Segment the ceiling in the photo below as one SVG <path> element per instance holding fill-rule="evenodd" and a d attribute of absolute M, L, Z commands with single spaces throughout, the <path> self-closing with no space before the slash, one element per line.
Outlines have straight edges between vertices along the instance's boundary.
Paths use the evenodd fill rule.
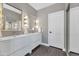
<path fill-rule="evenodd" d="M 56 3 L 29 3 L 29 5 L 30 5 L 35 9 L 37 10 L 42 9 L 51 5 L 55 4 Z"/>

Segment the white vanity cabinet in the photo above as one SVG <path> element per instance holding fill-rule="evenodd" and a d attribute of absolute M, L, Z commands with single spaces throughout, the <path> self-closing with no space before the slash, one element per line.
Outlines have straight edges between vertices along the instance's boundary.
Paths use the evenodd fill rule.
<path fill-rule="evenodd" d="M 33 49 L 40 44 L 41 44 L 41 34 L 34 36 L 32 35 L 30 38 L 32 42 L 31 43 L 31 51 Z"/>
<path fill-rule="evenodd" d="M 41 33 L 29 33 L 31 34 L 27 34 L 15 36 L 12 38 L 7 37 L 9 38 L 4 38 L 7 40 L 2 39 L 4 40 L 0 41 L 0 55 L 4 55 L 8 56 L 6 55 L 13 56 L 23 56 L 28 53 L 31 53 L 32 50 L 40 44 L 41 44 Z"/>

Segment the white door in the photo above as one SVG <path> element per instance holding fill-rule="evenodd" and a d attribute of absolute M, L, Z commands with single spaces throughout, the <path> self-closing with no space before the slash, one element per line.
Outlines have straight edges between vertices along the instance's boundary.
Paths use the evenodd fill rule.
<path fill-rule="evenodd" d="M 54 13 L 48 14 L 48 44 L 52 46 L 57 47 L 63 49 L 64 47 L 64 11 L 59 11 Z"/>
<path fill-rule="evenodd" d="M 71 8 L 70 11 L 70 51 L 74 52 L 79 53 L 79 7 L 74 7 L 76 8 Z"/>

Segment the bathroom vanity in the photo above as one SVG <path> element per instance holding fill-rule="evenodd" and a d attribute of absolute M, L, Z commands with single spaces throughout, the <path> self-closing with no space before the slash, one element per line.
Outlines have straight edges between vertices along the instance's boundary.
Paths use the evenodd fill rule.
<path fill-rule="evenodd" d="M 26 14 L 21 10 L 12 6 L 7 3 L 4 3 L 2 7 L 3 7 L 2 10 L 3 8 L 3 13 L 0 11 L 1 12 L 0 15 L 4 14 L 3 15 L 3 19 L 1 16 L 0 19 L 1 19 L 0 24 L 0 56 L 23 56 L 27 54 L 27 53 L 31 53 L 33 49 L 39 45 L 40 43 L 41 45 L 41 31 L 39 29 L 39 23 L 37 20 L 36 24 L 34 21 L 34 25 L 32 28 L 31 25 L 29 22 L 30 19 L 28 15 Z M 33 28 L 34 27 L 36 28 Z"/>
<path fill-rule="evenodd" d="M 37 32 L 35 33 L 31 33 L 19 35 L 9 36 L 0 38 L 0 56 L 23 56 L 28 53 L 31 53 L 33 49 L 39 45 L 40 43 L 41 45 L 41 32 Z"/>

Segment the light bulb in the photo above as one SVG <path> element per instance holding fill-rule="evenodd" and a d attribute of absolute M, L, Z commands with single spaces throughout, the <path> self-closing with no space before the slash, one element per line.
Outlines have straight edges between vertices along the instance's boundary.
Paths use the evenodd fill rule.
<path fill-rule="evenodd" d="M 34 28 L 31 29 L 34 30 Z"/>
<path fill-rule="evenodd" d="M 36 27 L 37 28 L 39 28 L 38 24 Z"/>
<path fill-rule="evenodd" d="M 27 19 L 29 17 L 25 16 L 24 19 Z"/>
<path fill-rule="evenodd" d="M 28 24 L 23 25 L 26 27 L 28 27 Z"/>
<path fill-rule="evenodd" d="M 40 23 L 39 22 L 39 20 L 36 20 L 36 24 Z"/>

